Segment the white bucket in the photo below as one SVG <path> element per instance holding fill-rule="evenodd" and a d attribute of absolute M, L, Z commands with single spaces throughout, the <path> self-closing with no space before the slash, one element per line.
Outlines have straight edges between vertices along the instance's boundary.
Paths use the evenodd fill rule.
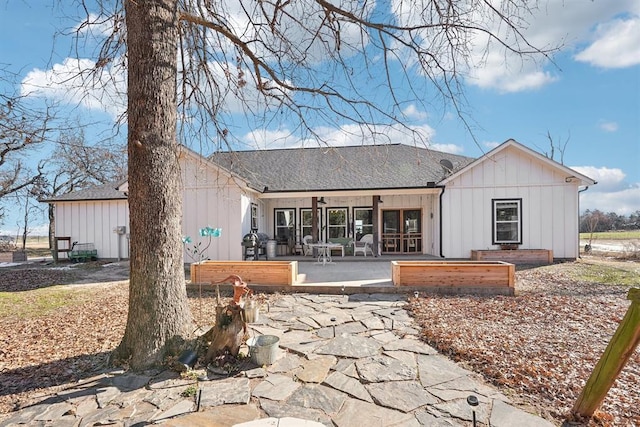
<path fill-rule="evenodd" d="M 249 353 L 252 361 L 259 366 L 270 365 L 276 361 L 279 341 L 279 337 L 271 335 L 261 335 L 256 337 L 252 337 L 247 340 L 247 345 L 249 349 Z"/>

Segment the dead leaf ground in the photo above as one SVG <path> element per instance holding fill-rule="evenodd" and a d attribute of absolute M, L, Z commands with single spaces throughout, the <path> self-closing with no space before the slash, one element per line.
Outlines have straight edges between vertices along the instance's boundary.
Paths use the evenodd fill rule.
<path fill-rule="evenodd" d="M 520 405 L 527 406 L 559 425 L 564 420 L 591 371 L 629 306 L 626 296 L 629 286 L 607 285 L 576 279 L 588 263 L 576 262 L 519 270 L 517 274 L 517 297 L 410 297 L 410 306 L 417 321 L 422 327 L 424 339 L 446 354 L 482 374 Z M 56 388 L 89 376 L 106 367 L 108 356 L 118 343 L 124 331 L 127 309 L 128 291 L 126 283 L 64 287 L 73 296 L 65 306 L 45 307 L 44 312 L 23 317 L 14 313 L 0 318 L 0 413 L 6 413 L 36 401 Z M 597 424 L 627 426 L 640 425 L 640 351 L 636 350 L 602 405 Z M 79 279 L 78 271 L 47 274 L 3 269 L 0 291 L 12 295 L 70 281 L 85 283 L 90 279 Z M 213 294 L 196 292 L 189 294 L 191 307 L 198 324 L 205 326 L 214 315 L 215 303 Z M 638 262 L 623 265 L 639 277 Z"/>

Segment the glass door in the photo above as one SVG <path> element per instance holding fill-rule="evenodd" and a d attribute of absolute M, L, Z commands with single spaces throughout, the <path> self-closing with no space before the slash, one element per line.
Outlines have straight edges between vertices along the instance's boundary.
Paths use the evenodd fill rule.
<path fill-rule="evenodd" d="M 402 251 L 405 253 L 422 253 L 421 213 L 421 210 L 406 210 L 402 211 L 404 223 L 404 227 L 402 239 Z"/>
<path fill-rule="evenodd" d="M 382 253 L 400 253 L 401 245 L 401 231 L 400 227 L 401 221 L 400 217 L 401 215 L 401 210 L 384 210 L 382 214 L 383 218 L 382 231 Z"/>
<path fill-rule="evenodd" d="M 422 253 L 422 229 L 421 220 L 422 216 L 421 209 L 402 209 L 398 210 L 384 210 L 382 213 L 382 253 Z"/>

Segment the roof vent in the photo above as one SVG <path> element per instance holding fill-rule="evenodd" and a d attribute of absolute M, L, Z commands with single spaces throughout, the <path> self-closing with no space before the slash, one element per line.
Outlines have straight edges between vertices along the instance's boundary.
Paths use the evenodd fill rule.
<path fill-rule="evenodd" d="M 440 162 L 439 162 L 445 173 L 445 175 L 446 175 L 450 174 L 453 170 L 453 165 L 451 161 L 447 159 L 441 159 Z"/>

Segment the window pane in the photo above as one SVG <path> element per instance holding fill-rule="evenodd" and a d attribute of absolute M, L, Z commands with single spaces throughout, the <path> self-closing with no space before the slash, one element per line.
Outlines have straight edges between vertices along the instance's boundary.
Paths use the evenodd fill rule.
<path fill-rule="evenodd" d="M 327 209 L 328 221 L 327 239 L 336 238 L 340 238 L 347 237 L 347 209 Z"/>
<path fill-rule="evenodd" d="M 354 235 L 357 241 L 364 235 L 373 233 L 373 212 L 372 208 L 354 208 Z"/>
<path fill-rule="evenodd" d="M 509 200 L 501 201 L 493 200 L 494 212 L 494 244 L 511 243 L 521 243 L 522 239 L 520 235 L 521 229 L 521 200 Z"/>
<path fill-rule="evenodd" d="M 502 242 L 518 242 L 518 224 L 510 222 L 504 222 L 496 224 L 497 230 L 497 241 Z"/>
<path fill-rule="evenodd" d="M 518 220 L 518 208 L 517 204 L 511 203 L 496 203 L 496 220 L 501 221 Z"/>
<path fill-rule="evenodd" d="M 293 231 L 295 230 L 295 209 L 277 209 L 275 212 L 275 239 L 282 241 L 286 241 L 294 237 Z"/>
<path fill-rule="evenodd" d="M 313 217 L 311 209 L 301 209 L 301 224 L 302 222 L 301 231 L 301 236 L 303 237 L 309 235 L 313 235 L 312 230 Z M 322 225 L 322 220 L 321 209 L 319 208 L 317 209 L 318 227 L 318 234 L 320 237 L 320 232 Z"/>

